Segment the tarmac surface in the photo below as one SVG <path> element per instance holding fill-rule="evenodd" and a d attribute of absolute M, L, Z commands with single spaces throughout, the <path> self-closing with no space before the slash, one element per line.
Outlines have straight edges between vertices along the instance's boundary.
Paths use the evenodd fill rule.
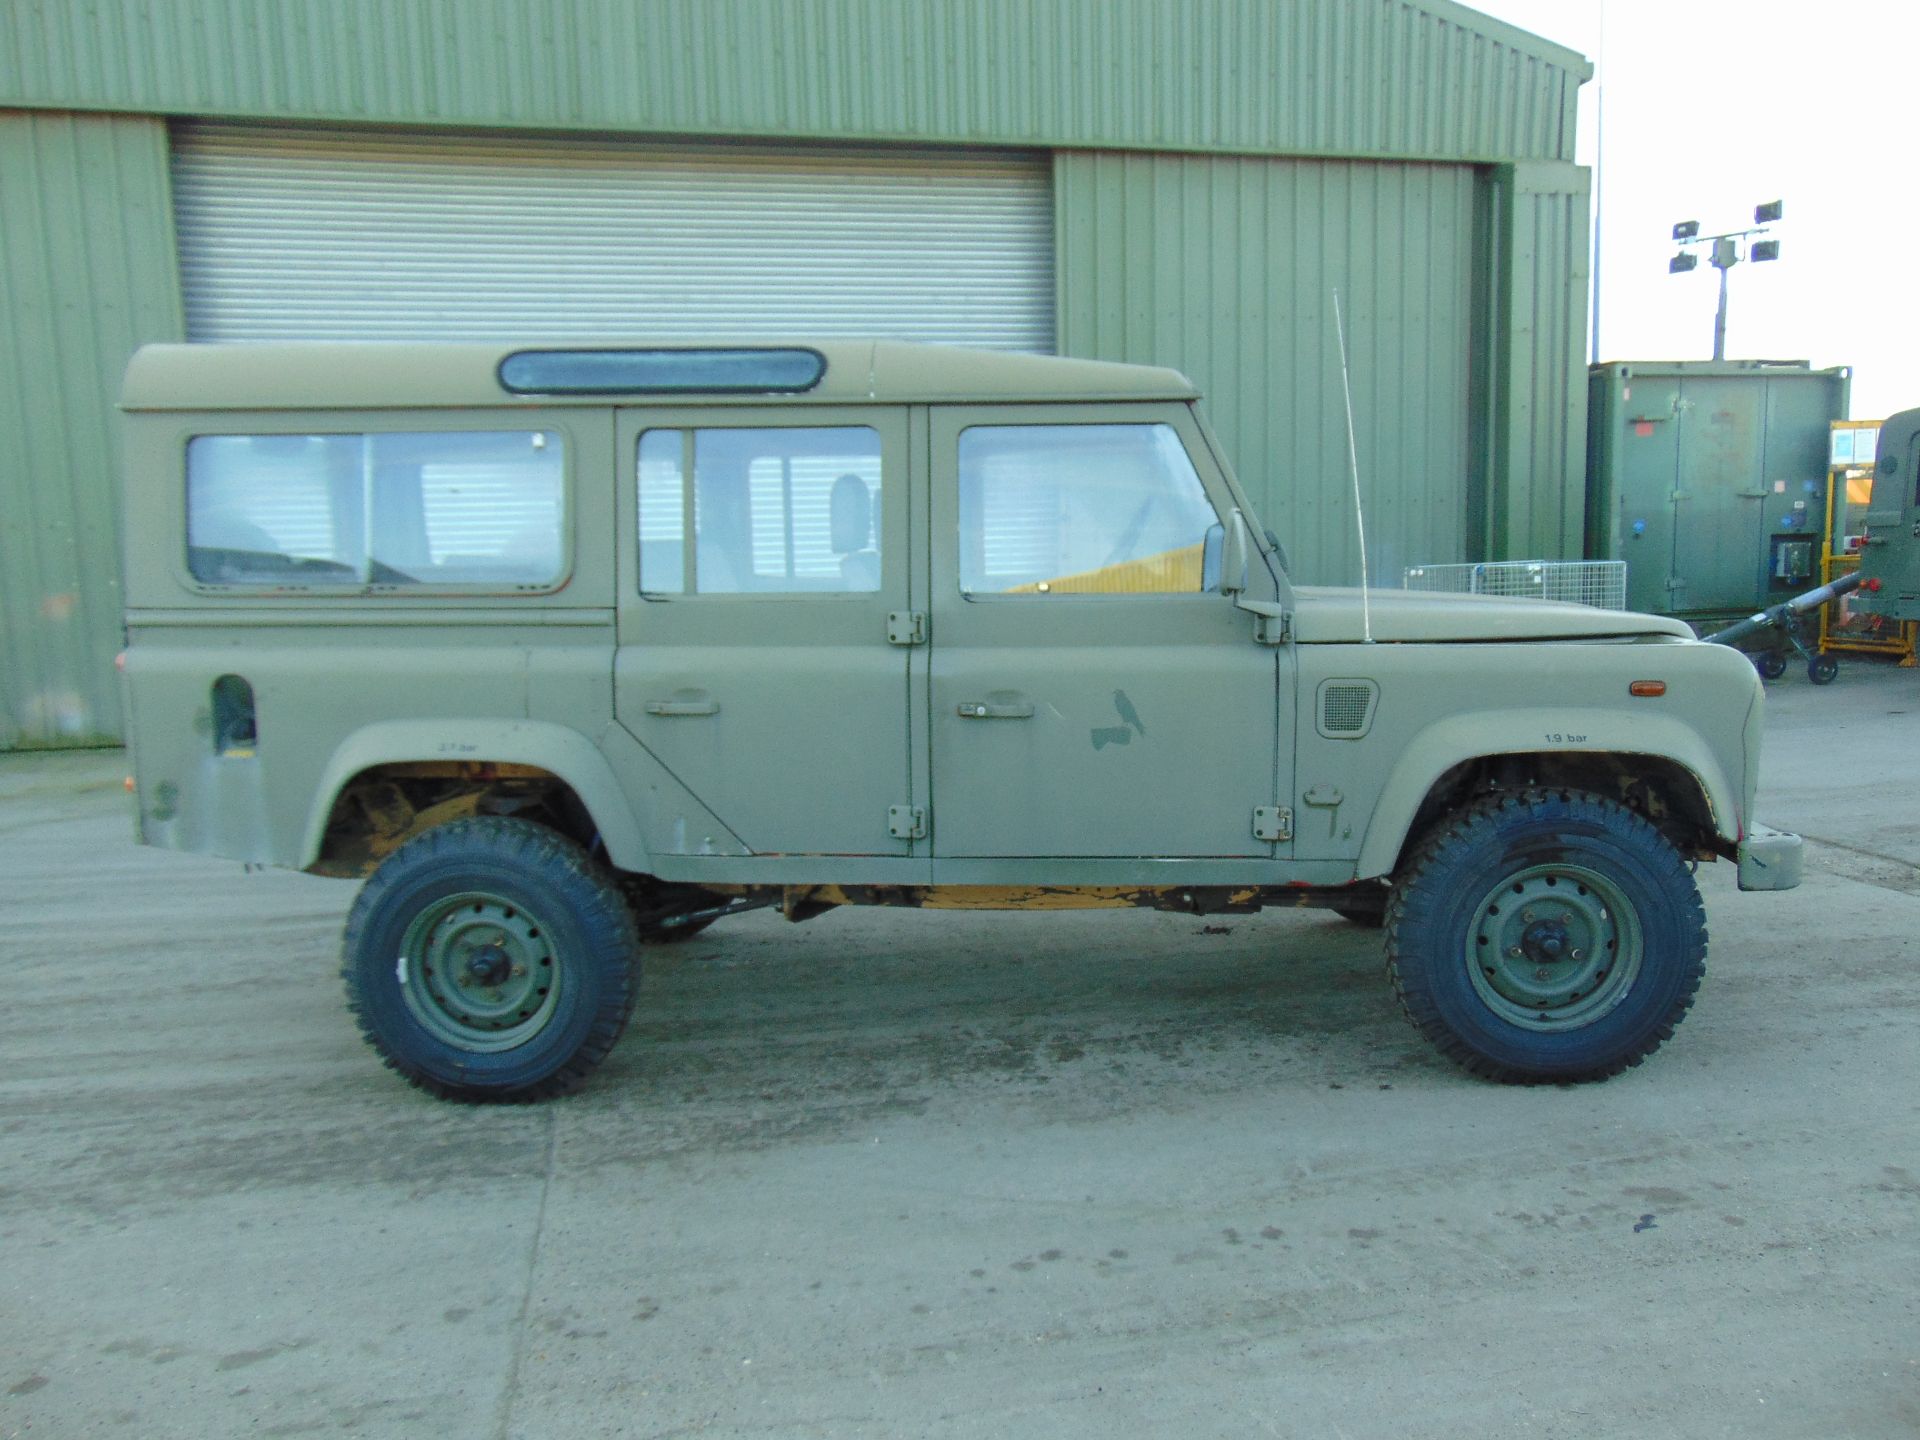
<path fill-rule="evenodd" d="M 1701 870 L 1713 943 L 1699 1003 L 1672 1043 L 1641 1067 L 1599 1087 L 1502 1089 L 1456 1073 L 1405 1025 L 1382 977 L 1378 935 L 1313 911 L 1205 919 L 1113 912 L 1039 916 L 840 911 L 796 928 L 764 912 L 727 921 L 685 946 L 653 952 L 634 1027 L 584 1094 L 539 1108 L 469 1108 L 430 1100 L 390 1076 L 358 1040 L 337 984 L 337 941 L 352 885 L 134 848 L 117 753 L 0 758 L 0 1224 L 0 1437 L 478 1437 L 713 1436 L 1910 1437 L 1920 1432 L 1920 1042 L 1920 674 L 1859 662 L 1816 691 L 1798 668 L 1771 690 L 1761 819 L 1810 836 L 1808 883 L 1784 895 L 1739 895 L 1727 864 Z"/>

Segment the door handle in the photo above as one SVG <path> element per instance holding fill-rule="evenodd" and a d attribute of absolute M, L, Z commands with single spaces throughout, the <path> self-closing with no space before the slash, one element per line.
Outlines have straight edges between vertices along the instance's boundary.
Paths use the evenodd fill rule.
<path fill-rule="evenodd" d="M 660 716 L 701 716 L 718 714 L 719 704 L 713 700 L 697 701 L 668 701 L 647 701 L 644 706 L 645 713 Z"/>
<path fill-rule="evenodd" d="M 957 707 L 957 714 L 962 718 L 985 719 L 1012 718 L 1031 718 L 1035 712 L 1032 703 L 995 704 L 984 702 L 961 702 Z"/>

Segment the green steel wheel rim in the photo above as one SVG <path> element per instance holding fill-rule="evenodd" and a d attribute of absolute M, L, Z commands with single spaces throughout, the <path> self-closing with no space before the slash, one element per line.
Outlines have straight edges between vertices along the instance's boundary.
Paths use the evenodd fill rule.
<path fill-rule="evenodd" d="M 1527 1030 L 1557 1032 L 1580 1029 L 1603 1018 L 1630 992 L 1644 962 L 1644 938 L 1638 915 L 1614 881 L 1586 867 L 1563 863 L 1530 866 L 1504 878 L 1480 901 L 1467 938 L 1469 974 L 1478 996 L 1503 1020 Z"/>
<path fill-rule="evenodd" d="M 489 891 L 473 890 L 446 897 L 423 909 L 407 927 L 396 966 L 409 1014 L 438 1041 L 468 1052 L 498 1053 L 528 1042 L 549 1023 L 559 1003 L 561 976 L 550 933 L 537 917 L 516 901 Z"/>

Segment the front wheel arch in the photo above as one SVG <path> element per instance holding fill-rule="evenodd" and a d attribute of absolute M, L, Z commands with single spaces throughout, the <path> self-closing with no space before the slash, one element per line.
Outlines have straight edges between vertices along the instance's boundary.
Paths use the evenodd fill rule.
<path fill-rule="evenodd" d="M 1710 858 L 1726 849 L 1708 787 L 1697 773 L 1672 757 L 1650 754 L 1523 751 L 1475 756 L 1453 765 L 1430 783 L 1383 871 L 1399 877 L 1421 842 L 1451 814 L 1486 796 L 1536 787 L 1583 791 L 1607 798 L 1644 817 L 1678 849 L 1692 858 Z M 1372 872 L 1362 859 L 1361 879 Z"/>

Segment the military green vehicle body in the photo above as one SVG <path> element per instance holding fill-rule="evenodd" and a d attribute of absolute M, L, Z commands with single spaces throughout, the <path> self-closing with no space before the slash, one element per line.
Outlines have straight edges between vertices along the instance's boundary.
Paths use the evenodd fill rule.
<path fill-rule="evenodd" d="M 1900 621 L 1920 620 L 1920 409 L 1908 409 L 1889 418 L 1881 427 L 1875 467 L 1873 500 L 1865 519 L 1865 539 L 1859 570 L 1867 583 L 1849 601 L 1854 609 Z"/>
<path fill-rule="evenodd" d="M 1168 370 L 877 342 L 724 351 L 742 385 L 708 389 L 699 348 L 645 351 L 666 369 L 620 372 L 627 350 L 444 344 L 157 346 L 140 351 L 126 375 L 125 676 L 140 834 L 145 843 L 341 876 L 362 876 L 454 821 L 528 820 L 562 835 L 630 896 L 642 931 L 767 902 L 799 920 L 841 903 L 1057 907 L 1130 904 L 1205 911 L 1294 903 L 1377 917 L 1422 839 L 1491 795 L 1585 795 L 1647 823 L 1681 860 L 1736 859 L 1743 889 L 1797 884 L 1799 842 L 1754 823 L 1762 690 L 1745 658 L 1666 619 L 1559 604 L 1296 586 L 1206 427 L 1190 383 Z M 1597 904 L 1572 920 L 1605 929 L 1620 907 Z"/>

